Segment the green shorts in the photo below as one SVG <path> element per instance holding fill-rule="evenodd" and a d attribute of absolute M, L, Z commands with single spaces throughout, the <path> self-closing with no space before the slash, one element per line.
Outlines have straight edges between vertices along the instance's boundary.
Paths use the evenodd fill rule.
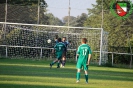
<path fill-rule="evenodd" d="M 88 64 L 87 66 L 85 62 L 85 64 L 81 63 L 77 63 L 77 67 L 76 65 L 77 69 L 82 69 L 82 66 L 85 71 L 88 70 Z"/>
<path fill-rule="evenodd" d="M 56 58 L 59 60 L 63 59 L 62 58 L 62 54 L 56 54 Z"/>

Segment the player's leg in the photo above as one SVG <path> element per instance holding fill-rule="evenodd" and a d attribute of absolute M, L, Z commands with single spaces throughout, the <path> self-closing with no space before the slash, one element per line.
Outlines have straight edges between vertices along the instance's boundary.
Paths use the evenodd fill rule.
<path fill-rule="evenodd" d="M 56 57 L 58 58 L 57 68 L 60 68 L 60 63 L 62 58 L 62 54 L 60 54 Z"/>
<path fill-rule="evenodd" d="M 50 63 L 50 69 L 52 66 L 53 65 L 59 60 L 58 59 L 54 60 L 54 61 Z"/>
<path fill-rule="evenodd" d="M 64 68 L 66 61 L 66 52 L 64 52 L 62 60 L 62 65 Z"/>
<path fill-rule="evenodd" d="M 78 83 L 80 80 L 80 69 L 77 69 L 76 79 L 77 79 L 76 83 Z"/>
<path fill-rule="evenodd" d="M 77 63 L 77 72 L 76 76 L 77 82 L 76 80 L 77 84 L 80 80 L 80 73 L 82 66 L 80 63 Z"/>
<path fill-rule="evenodd" d="M 88 73 L 86 69 L 85 71 L 85 78 L 87 84 L 88 82 Z"/>
<path fill-rule="evenodd" d="M 85 64 L 84 66 L 85 78 L 87 84 L 88 82 L 88 65 Z"/>
<path fill-rule="evenodd" d="M 59 60 L 57 59 L 55 60 L 50 64 L 53 65 Z"/>
<path fill-rule="evenodd" d="M 60 59 L 58 59 L 57 66 L 57 68 L 60 68 Z"/>
<path fill-rule="evenodd" d="M 61 68 L 63 65 L 62 66 L 63 61 L 62 63 L 63 60 L 61 58 L 60 62 Z"/>

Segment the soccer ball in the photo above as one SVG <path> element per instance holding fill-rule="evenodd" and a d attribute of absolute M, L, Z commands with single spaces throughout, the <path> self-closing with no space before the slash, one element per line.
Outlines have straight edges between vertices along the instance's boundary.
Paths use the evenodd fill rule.
<path fill-rule="evenodd" d="M 47 43 L 51 43 L 51 39 L 49 39 L 48 38 Z"/>

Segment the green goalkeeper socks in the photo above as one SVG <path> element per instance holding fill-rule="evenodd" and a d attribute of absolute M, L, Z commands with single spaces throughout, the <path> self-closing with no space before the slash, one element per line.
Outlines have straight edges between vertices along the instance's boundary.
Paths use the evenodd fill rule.
<path fill-rule="evenodd" d="M 77 77 L 77 80 L 80 80 L 80 72 L 77 72 L 77 76 L 76 74 Z"/>
<path fill-rule="evenodd" d="M 85 79 L 88 84 L 88 75 L 85 75 Z"/>

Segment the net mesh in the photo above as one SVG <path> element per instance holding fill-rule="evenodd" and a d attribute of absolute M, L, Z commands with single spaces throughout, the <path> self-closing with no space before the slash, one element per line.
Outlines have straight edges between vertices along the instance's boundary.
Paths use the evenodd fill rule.
<path fill-rule="evenodd" d="M 76 51 L 76 50 L 81 43 L 81 38 L 86 38 L 88 39 L 88 43 L 91 47 L 92 51 L 96 53 L 93 54 L 93 60 L 98 60 L 100 56 L 100 52 L 101 36 L 101 29 L 99 28 L 93 28 L 75 27 L 58 26 L 44 25 L 31 24 L 7 23 L 5 24 L 3 23 L 0 24 L 1 29 L 0 46 L 0 55 L 3 56 L 11 57 L 28 58 L 39 58 L 37 57 L 44 59 L 49 58 L 53 58 L 56 56 L 51 53 L 51 52 L 55 44 L 55 40 L 54 40 L 56 36 L 61 37 L 59 38 L 65 37 L 67 38 L 67 42 L 69 43 L 68 47 L 67 58 L 70 59 L 75 59 Z M 107 38 L 106 33 L 103 33 L 103 45 L 104 45 L 102 49 L 103 51 L 107 51 Z M 49 38 L 51 41 L 51 43 L 46 42 Z"/>

